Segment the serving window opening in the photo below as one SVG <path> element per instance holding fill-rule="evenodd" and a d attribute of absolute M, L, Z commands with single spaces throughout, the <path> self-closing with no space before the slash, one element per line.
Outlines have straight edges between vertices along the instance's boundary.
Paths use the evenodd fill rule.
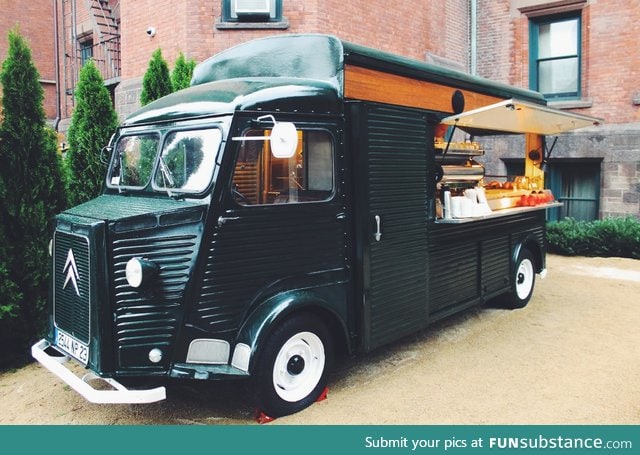
<path fill-rule="evenodd" d="M 234 200 L 241 205 L 290 204 L 321 201 L 330 199 L 334 191 L 334 172 L 335 150 L 332 137 L 326 130 L 298 130 L 298 144 L 292 158 L 275 158 L 271 152 L 271 140 L 246 140 L 239 143 L 238 154 L 232 181 L 232 191 Z M 251 129 L 244 134 L 248 137 L 269 137 L 270 130 Z"/>

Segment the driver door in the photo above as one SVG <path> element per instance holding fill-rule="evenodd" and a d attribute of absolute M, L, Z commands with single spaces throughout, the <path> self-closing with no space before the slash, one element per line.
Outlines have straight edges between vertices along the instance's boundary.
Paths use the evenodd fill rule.
<path fill-rule="evenodd" d="M 236 134 L 247 139 L 232 141 L 233 163 L 225 169 L 231 169 L 227 182 L 227 189 L 222 196 L 221 209 L 213 226 L 208 262 L 203 285 L 203 294 L 198 305 L 197 316 L 201 327 L 215 331 L 236 330 L 254 306 L 279 293 L 295 290 L 312 288 L 337 307 L 346 308 L 347 291 L 346 214 L 340 174 L 338 128 L 336 124 L 327 124 L 298 127 L 298 146 L 291 158 L 277 158 L 272 155 L 269 138 L 270 128 L 252 126 L 248 121 L 245 128 Z"/>

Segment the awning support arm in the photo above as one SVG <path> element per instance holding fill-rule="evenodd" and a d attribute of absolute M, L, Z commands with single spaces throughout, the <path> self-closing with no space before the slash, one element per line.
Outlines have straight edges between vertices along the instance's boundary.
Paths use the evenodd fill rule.
<path fill-rule="evenodd" d="M 549 150 L 547 151 L 545 145 L 545 154 L 541 163 L 540 168 L 541 171 L 546 172 L 549 158 L 550 157 L 555 146 L 559 136 L 555 136 L 552 144 Z"/>
<path fill-rule="evenodd" d="M 457 123 L 452 124 L 452 128 L 447 141 L 447 144 L 443 153 L 441 161 L 441 164 L 443 164 L 445 158 L 448 151 L 454 134 L 457 127 Z"/>

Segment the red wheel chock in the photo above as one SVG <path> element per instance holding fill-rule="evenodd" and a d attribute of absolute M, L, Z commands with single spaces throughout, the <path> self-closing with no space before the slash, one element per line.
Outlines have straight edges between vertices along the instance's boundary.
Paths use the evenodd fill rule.
<path fill-rule="evenodd" d="M 316 402 L 320 402 L 326 399 L 328 395 L 328 391 L 329 391 L 328 387 L 325 387 L 324 389 L 318 397 L 316 401 Z"/>
<path fill-rule="evenodd" d="M 277 419 L 268 415 L 259 409 L 255 409 L 255 421 L 259 424 L 264 424 L 269 423 Z M 316 402 L 320 402 L 327 399 L 328 393 L 328 387 L 325 387 L 321 393 L 316 400 Z"/>
<path fill-rule="evenodd" d="M 256 409 L 255 416 L 255 421 L 259 424 L 265 424 L 275 420 L 275 418 L 267 415 L 262 411 L 258 409 Z"/>

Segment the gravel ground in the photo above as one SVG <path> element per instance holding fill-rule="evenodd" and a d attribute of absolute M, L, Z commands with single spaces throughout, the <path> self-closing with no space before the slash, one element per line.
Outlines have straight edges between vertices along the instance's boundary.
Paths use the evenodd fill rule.
<path fill-rule="evenodd" d="M 525 309 L 510 311 L 488 308 L 471 310 L 443 321 L 418 334 L 364 356 L 340 360 L 330 380 L 328 398 L 297 414 L 275 420 L 272 424 L 640 424 L 640 261 L 616 258 L 572 258 L 550 255 L 548 259 L 549 274 L 545 280 L 537 280 L 535 295 Z M 0 375 L 0 424 L 254 424 L 254 412 L 244 395 L 241 383 L 170 382 L 167 401 L 146 405 L 97 405 L 89 403 L 39 365 L 32 364 L 27 367 Z"/>

